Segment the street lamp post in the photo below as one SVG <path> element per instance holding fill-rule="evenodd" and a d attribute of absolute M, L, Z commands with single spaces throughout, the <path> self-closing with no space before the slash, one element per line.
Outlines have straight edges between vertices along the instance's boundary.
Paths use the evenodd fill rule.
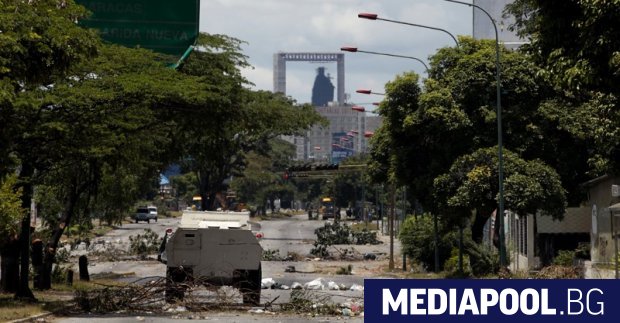
<path fill-rule="evenodd" d="M 410 56 L 401 55 L 385 53 L 371 51 L 361 50 L 356 47 L 341 47 L 341 51 L 351 52 L 355 52 L 371 54 L 378 55 L 393 57 L 410 59 L 415 60 L 421 63 L 424 67 L 427 74 L 428 76 L 428 69 L 429 71 L 427 64 L 422 60 L 416 57 Z"/>
<path fill-rule="evenodd" d="M 441 31 L 449 35 L 454 40 L 458 47 L 458 41 L 455 36 L 446 30 L 441 28 L 434 27 L 423 25 L 406 22 L 387 19 L 378 17 L 378 15 L 373 13 L 361 13 L 357 15 L 359 18 L 371 20 L 377 20 L 395 23 L 400 24 L 417 27 Z"/>
<path fill-rule="evenodd" d="M 455 0 L 443 0 L 476 8 L 487 14 L 495 30 L 496 50 L 496 96 L 497 124 L 498 158 L 499 203 L 498 204 L 499 232 L 499 249 L 500 265 L 505 266 L 507 265 L 504 231 L 504 193 L 503 182 L 504 178 L 503 161 L 503 156 L 502 119 L 501 96 L 500 69 L 500 61 L 499 38 L 497 26 L 494 19 L 492 17 L 486 10 L 479 6 L 474 4 Z"/>
<path fill-rule="evenodd" d="M 411 26 L 424 28 L 443 32 L 449 35 L 454 41 L 457 48 L 461 46 L 460 45 L 456 37 L 451 33 L 445 29 L 423 25 L 388 19 L 378 17 L 378 15 L 373 13 L 361 13 L 357 15 L 360 18 L 372 20 L 378 20 Z M 435 212 L 433 215 L 434 241 L 435 245 L 434 252 L 434 259 L 435 271 L 439 271 L 439 252 L 438 221 L 437 215 Z M 405 56 L 371 52 L 366 52 L 368 53 L 389 56 L 417 59 L 413 57 L 409 57 Z M 367 51 L 361 51 L 356 48 L 348 47 L 343 47 L 342 50 L 353 52 L 365 52 Z M 459 259 L 462 259 L 462 234 L 461 234 L 459 253 Z M 462 261 L 459 261 L 459 269 L 462 273 Z M 428 67 L 422 62 L 426 68 L 427 76 L 428 74 Z M 462 231 L 462 227 L 460 227 L 461 233 Z"/>

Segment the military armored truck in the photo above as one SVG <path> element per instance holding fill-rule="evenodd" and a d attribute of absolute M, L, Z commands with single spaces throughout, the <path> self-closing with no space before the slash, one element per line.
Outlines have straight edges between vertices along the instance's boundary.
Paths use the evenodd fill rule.
<path fill-rule="evenodd" d="M 207 287 L 229 285 L 239 289 L 243 297 L 243 303 L 259 304 L 261 288 L 261 267 L 262 249 L 249 221 L 249 212 L 207 211 L 184 211 L 178 228 L 165 238 L 160 257 L 161 261 L 167 264 L 165 300 L 169 302 L 179 299 L 183 299 L 186 289 L 192 286 L 203 285 Z"/>

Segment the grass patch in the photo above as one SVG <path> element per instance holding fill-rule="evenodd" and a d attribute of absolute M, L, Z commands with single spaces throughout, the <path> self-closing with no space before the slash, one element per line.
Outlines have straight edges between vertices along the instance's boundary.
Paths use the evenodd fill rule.
<path fill-rule="evenodd" d="M 91 282 L 78 281 L 74 281 L 74 285 L 70 286 L 63 284 L 53 284 L 51 290 L 43 291 L 33 290 L 33 293 L 38 301 L 33 303 L 25 301 L 16 300 L 13 293 L 0 293 L 0 322 L 4 322 L 22 319 L 46 313 L 59 313 L 64 311 L 73 306 L 74 295 L 76 291 L 91 291 L 103 289 L 107 286 L 123 286 L 128 285 L 111 279 L 99 279 Z"/>
<path fill-rule="evenodd" d="M 38 301 L 33 303 L 14 299 L 14 294 L 10 294 L 4 293 L 0 294 L 0 322 L 4 322 L 26 318 L 46 313 L 54 313 L 59 312 L 66 308 L 69 300 L 73 299 L 73 291 L 48 290 L 50 291 L 33 291 L 34 294 Z"/>
<path fill-rule="evenodd" d="M 0 294 L 0 321 L 3 322 L 24 318 L 40 314 L 47 312 L 40 303 L 31 303 L 19 301 L 14 299 L 13 294 Z"/>
<path fill-rule="evenodd" d="M 95 237 L 99 237 L 103 236 L 114 229 L 113 227 L 109 226 L 98 226 L 100 227 L 95 227 L 91 232 Z"/>

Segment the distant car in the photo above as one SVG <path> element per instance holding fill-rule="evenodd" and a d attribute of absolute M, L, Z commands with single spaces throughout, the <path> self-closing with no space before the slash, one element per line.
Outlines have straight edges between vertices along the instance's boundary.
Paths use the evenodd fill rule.
<path fill-rule="evenodd" d="M 138 207 L 136 211 L 134 217 L 135 223 L 137 223 L 140 221 L 145 221 L 150 224 L 151 216 L 149 209 L 145 207 Z"/>
<path fill-rule="evenodd" d="M 158 214 L 157 207 L 153 206 L 148 206 L 147 208 L 149 211 L 149 219 L 154 221 L 157 222 L 157 216 Z"/>

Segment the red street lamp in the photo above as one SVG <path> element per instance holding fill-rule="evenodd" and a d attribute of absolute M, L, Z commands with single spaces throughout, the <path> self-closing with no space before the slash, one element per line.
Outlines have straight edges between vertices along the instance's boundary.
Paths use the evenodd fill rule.
<path fill-rule="evenodd" d="M 410 56 L 392 54 L 372 51 L 361 50 L 356 47 L 341 47 L 341 51 L 354 52 L 364 53 L 378 55 L 393 57 L 411 59 L 415 60 L 421 63 L 424 67 L 426 71 L 426 72 L 428 76 L 428 67 L 425 62 L 420 59 L 416 57 Z"/>
<path fill-rule="evenodd" d="M 365 138 L 369 138 L 373 136 L 374 134 L 375 133 L 371 131 L 366 131 L 364 134 L 364 136 Z"/>
<path fill-rule="evenodd" d="M 350 109 L 360 112 L 365 112 L 365 108 L 361 106 L 352 106 L 352 108 Z"/>
<path fill-rule="evenodd" d="M 384 93 L 374 92 L 368 89 L 359 89 L 355 91 L 357 92 L 355 93 L 366 94 L 368 95 L 372 94 L 376 95 L 380 95 L 384 96 L 386 94 Z"/>
<path fill-rule="evenodd" d="M 411 23 L 400 21 L 392 20 L 378 17 L 378 15 L 373 13 L 362 13 L 358 14 L 359 18 L 371 20 L 379 20 L 384 21 L 401 24 L 418 27 L 435 30 L 441 31 L 446 33 L 452 37 L 458 47 L 458 41 L 451 33 L 444 29 L 440 28 L 423 25 Z"/>

